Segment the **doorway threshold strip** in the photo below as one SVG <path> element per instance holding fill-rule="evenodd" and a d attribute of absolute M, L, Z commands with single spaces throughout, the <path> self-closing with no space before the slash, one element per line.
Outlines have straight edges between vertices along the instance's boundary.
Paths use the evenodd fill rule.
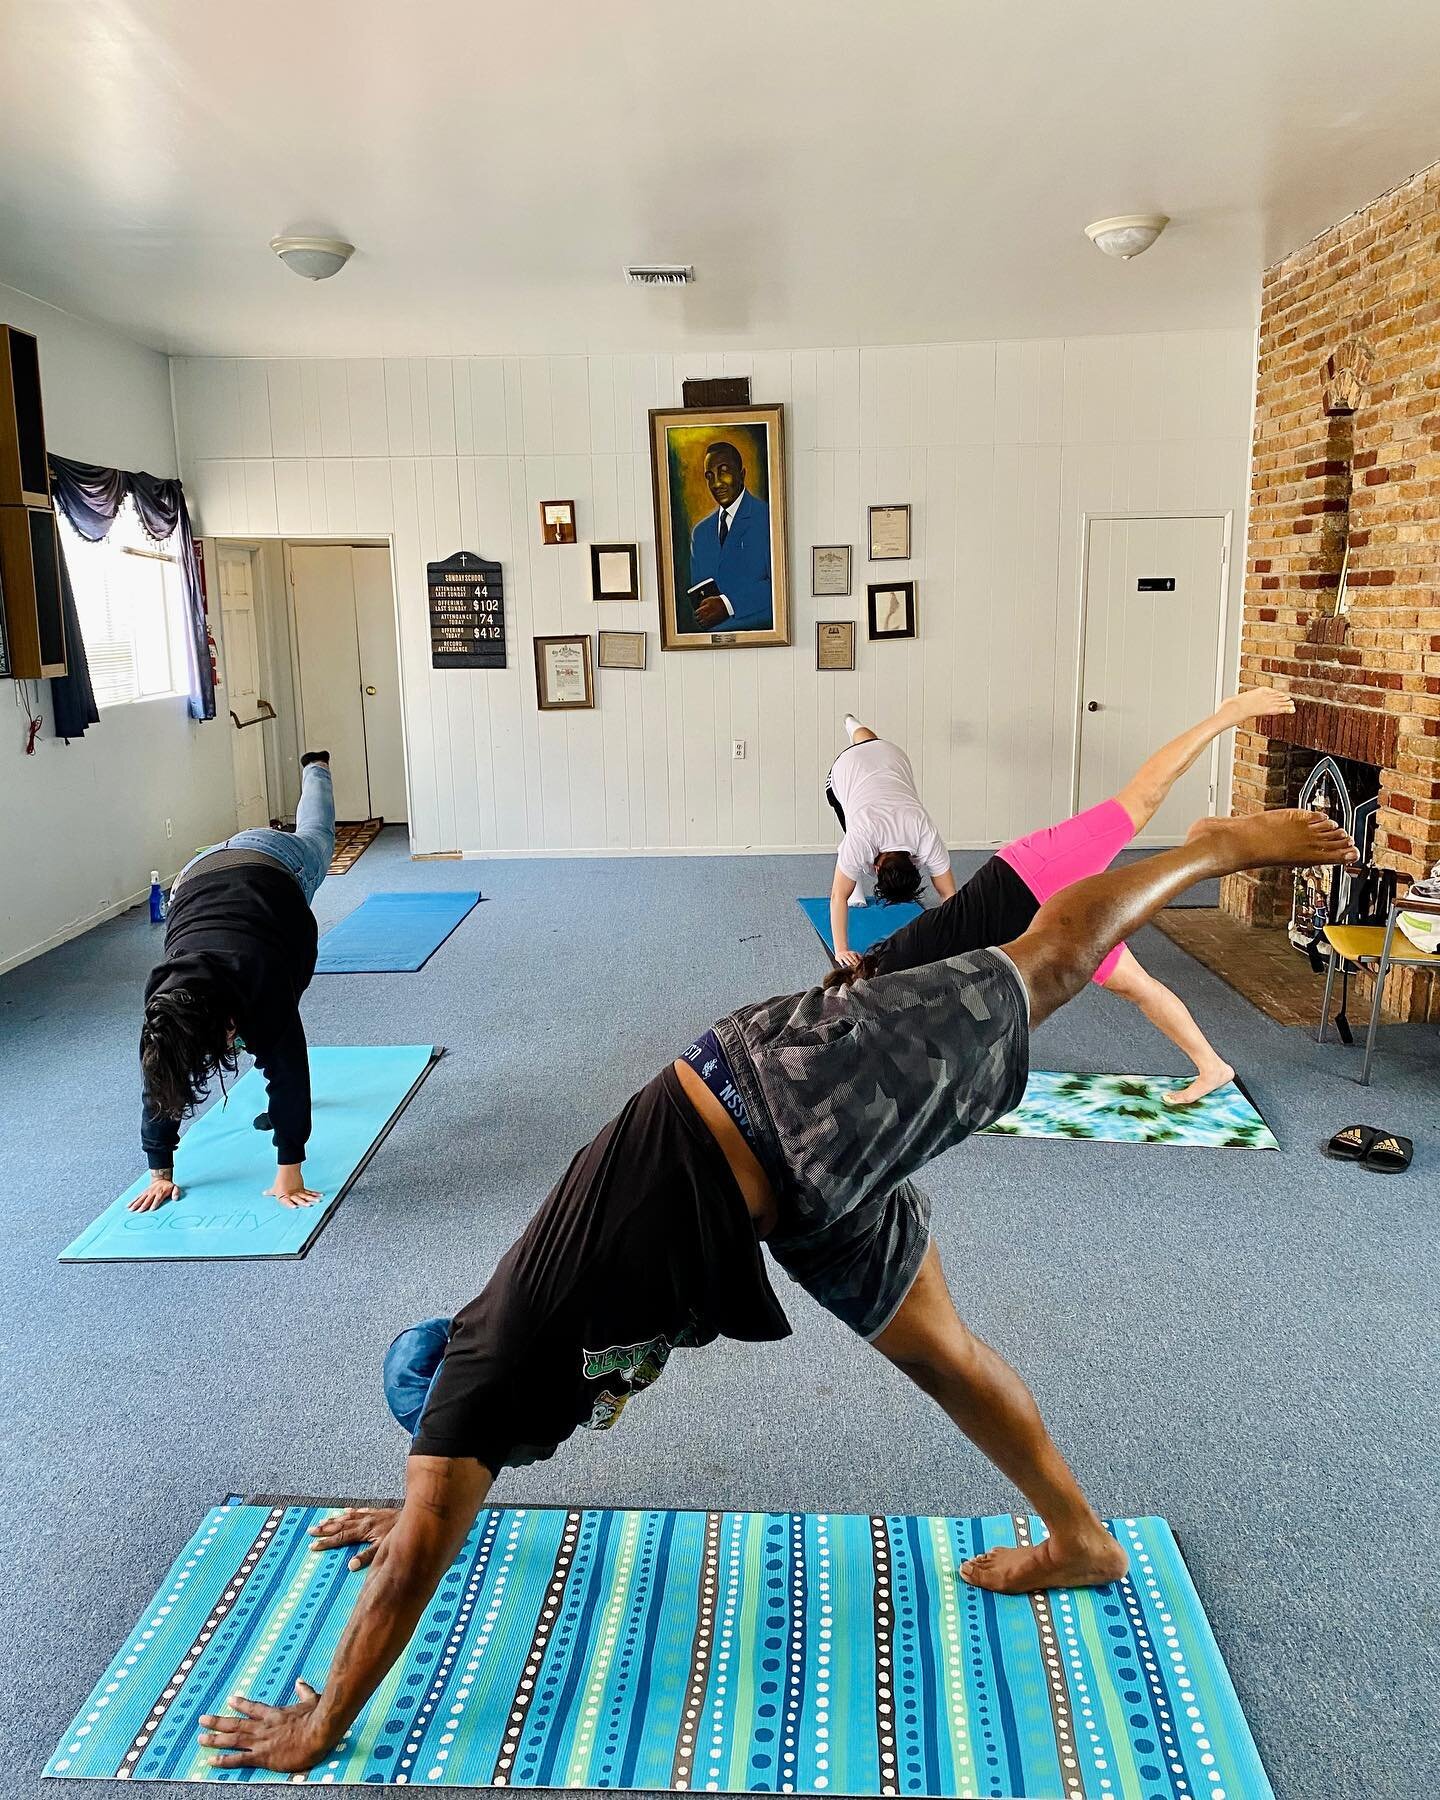
<path fill-rule="evenodd" d="M 335 1751 L 309 1772 L 308 1783 L 932 1796 L 1006 1796 L 1016 1800 L 1274 1800 L 1232 1684 L 1169 1526 L 1159 1518 L 1116 1519 L 1109 1527 L 1130 1554 L 1131 1575 L 1102 1589 L 1005 1598 L 967 1586 L 958 1564 L 988 1546 L 1032 1542 L 1041 1527 L 1027 1516 L 967 1518 L 514 1508 L 484 1510 L 403 1654 Z M 340 1555 L 312 1555 L 307 1532 L 330 1508 L 225 1504 L 210 1511 L 49 1760 L 46 1776 L 275 1784 L 308 1780 L 261 1771 L 214 1771 L 196 1739 L 200 1714 L 224 1710 L 230 1694 L 285 1705 L 299 1676 L 321 1686 L 363 1580 Z"/>
<path fill-rule="evenodd" d="M 252 1067 L 229 1091 L 228 1098 L 209 1107 L 182 1135 L 174 1164 L 182 1197 L 150 1212 L 130 1213 L 129 1204 L 148 1184 L 144 1177 L 135 1182 L 59 1255 L 62 1262 L 156 1261 L 296 1258 L 304 1256 L 443 1052 L 438 1046 L 310 1047 L 313 1126 L 304 1164 L 305 1180 L 324 1197 L 311 1207 L 288 1209 L 264 1194 L 276 1177 L 272 1135 L 253 1126 L 269 1101 L 262 1075 Z"/>
<path fill-rule="evenodd" d="M 1189 1078 L 1100 1073 L 1073 1073 L 1031 1070 L 1020 1106 L 983 1130 L 988 1134 L 1041 1138 L 1062 1138 L 1214 1148 L 1277 1150 L 1278 1143 L 1250 1095 L 1234 1080 L 1201 1100 L 1181 1108 L 1165 1104 L 1164 1095 L 1186 1087 Z"/>
<path fill-rule="evenodd" d="M 371 893 L 358 907 L 325 933 L 319 944 L 316 973 L 393 973 L 418 971 L 484 897 L 477 891 L 411 891 Z"/>

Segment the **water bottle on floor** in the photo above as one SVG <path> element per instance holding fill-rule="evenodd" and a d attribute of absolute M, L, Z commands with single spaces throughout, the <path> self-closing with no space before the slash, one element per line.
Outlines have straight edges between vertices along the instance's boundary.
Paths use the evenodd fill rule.
<path fill-rule="evenodd" d="M 166 898 L 158 871 L 152 871 L 149 898 L 149 916 L 152 924 L 159 924 L 165 922 L 166 912 Z"/>

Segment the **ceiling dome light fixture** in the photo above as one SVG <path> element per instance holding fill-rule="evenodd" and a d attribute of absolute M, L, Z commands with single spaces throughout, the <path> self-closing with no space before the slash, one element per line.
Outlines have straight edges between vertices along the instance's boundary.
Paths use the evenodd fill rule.
<path fill-rule="evenodd" d="M 338 238 L 282 235 L 272 239 L 269 246 L 287 267 L 304 279 L 315 281 L 327 279 L 338 273 L 354 254 L 355 246 Z"/>
<path fill-rule="evenodd" d="M 1086 234 L 1101 252 L 1111 257 L 1127 260 L 1141 254 L 1152 246 L 1169 223 L 1168 216 L 1159 214 L 1116 215 L 1094 222 L 1085 228 Z"/>

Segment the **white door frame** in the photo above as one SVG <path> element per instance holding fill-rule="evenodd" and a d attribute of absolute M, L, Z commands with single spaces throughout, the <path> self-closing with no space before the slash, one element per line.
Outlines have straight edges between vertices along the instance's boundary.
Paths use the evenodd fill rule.
<path fill-rule="evenodd" d="M 252 615 L 254 626 L 257 685 L 257 699 L 262 699 L 266 689 L 274 691 L 266 625 L 264 581 L 257 544 L 248 539 L 214 538 L 213 543 L 220 637 L 225 657 L 226 692 L 230 689 L 228 656 L 229 646 L 225 631 L 224 587 L 221 566 L 229 555 L 243 555 L 249 566 Z M 268 723 L 259 725 L 247 724 L 244 728 L 261 730 L 261 779 L 264 787 L 265 823 L 274 815 L 275 798 L 270 792 L 270 767 Z M 234 723 L 234 714 L 227 708 L 233 733 L 241 728 Z"/>
<path fill-rule="evenodd" d="M 1223 522 L 1222 549 L 1218 579 L 1219 614 L 1212 702 L 1217 707 L 1223 695 L 1230 614 L 1229 588 L 1234 509 L 1210 508 L 1170 508 L 1151 510 L 1103 509 L 1082 510 L 1077 581 L 1080 603 L 1073 686 L 1072 729 L 1071 812 L 1079 811 L 1084 697 L 1082 688 L 1089 606 L 1088 575 L 1091 528 L 1092 521 L 1132 521 L 1182 519 L 1218 519 Z M 1221 747 L 1218 738 L 1209 750 L 1210 814 L 1214 816 L 1219 790 L 1218 774 Z"/>
<path fill-rule="evenodd" d="M 400 625 L 400 605 L 395 538 L 393 534 L 310 535 L 291 533 L 269 539 L 281 544 L 286 589 L 287 621 L 296 707 L 296 721 L 303 754 L 304 724 L 297 627 L 293 600 L 294 582 L 290 553 L 291 545 L 306 547 L 385 548 L 389 556 L 399 688 L 402 755 L 407 806 L 407 839 L 412 856 L 415 851 L 415 807 L 409 741 L 410 728 L 404 643 Z"/>

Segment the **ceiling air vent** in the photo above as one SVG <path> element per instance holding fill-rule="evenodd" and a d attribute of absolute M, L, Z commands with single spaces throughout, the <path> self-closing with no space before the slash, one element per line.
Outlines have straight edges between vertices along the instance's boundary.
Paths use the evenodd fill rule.
<path fill-rule="evenodd" d="M 684 265 L 655 264 L 651 265 L 630 265 L 625 269 L 627 284 L 641 286 L 681 286 L 691 283 L 694 278 L 693 266 Z"/>

